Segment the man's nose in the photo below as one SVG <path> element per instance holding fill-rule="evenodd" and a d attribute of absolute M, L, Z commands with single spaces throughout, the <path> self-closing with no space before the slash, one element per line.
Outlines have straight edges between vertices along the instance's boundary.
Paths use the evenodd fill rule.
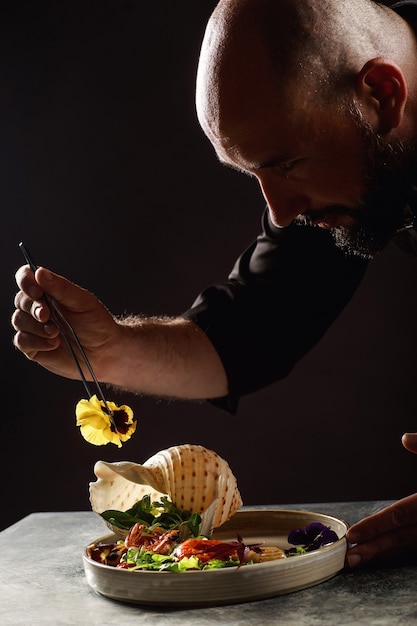
<path fill-rule="evenodd" d="M 279 227 L 283 227 L 287 226 L 298 216 L 310 208 L 310 201 L 292 182 L 284 180 L 278 180 L 273 176 L 263 176 L 258 178 L 262 193 L 267 203 L 271 218 L 274 224 Z"/>

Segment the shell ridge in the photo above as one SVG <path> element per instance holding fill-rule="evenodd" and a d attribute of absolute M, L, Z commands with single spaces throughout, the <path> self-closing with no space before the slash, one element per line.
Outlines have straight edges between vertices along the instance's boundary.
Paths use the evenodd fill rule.
<path fill-rule="evenodd" d="M 150 494 L 152 499 L 159 500 L 164 494 L 180 509 L 199 513 L 204 518 L 204 528 L 208 528 L 211 534 L 212 530 L 227 521 L 242 505 L 242 501 L 235 478 L 228 463 L 216 453 L 199 445 L 184 444 L 160 451 L 141 464 L 128 461 L 111 462 L 99 461 L 93 466 L 98 481 L 90 483 L 90 501 L 94 512 L 99 513 L 107 509 L 128 510 L 146 494 Z"/>

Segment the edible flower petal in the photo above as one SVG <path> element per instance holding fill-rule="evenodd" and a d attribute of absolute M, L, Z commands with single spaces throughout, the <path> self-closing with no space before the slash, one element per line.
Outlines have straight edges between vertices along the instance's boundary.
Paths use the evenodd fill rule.
<path fill-rule="evenodd" d="M 113 443 L 119 447 L 131 437 L 136 429 L 137 423 L 132 410 L 129 406 L 125 405 L 118 406 L 113 402 L 108 401 L 107 404 L 112 411 L 117 430 L 114 429 L 105 405 L 103 401 L 98 399 L 94 394 L 89 400 L 83 399 L 78 402 L 76 408 L 76 424 L 80 427 L 80 431 L 82 435 L 88 442 L 98 446 Z"/>
<path fill-rule="evenodd" d="M 338 537 L 335 531 L 319 522 L 312 522 L 304 528 L 295 529 L 288 534 L 288 542 L 298 547 L 290 549 L 286 551 L 288 556 L 312 551 L 324 546 L 332 543 L 338 540 Z"/>

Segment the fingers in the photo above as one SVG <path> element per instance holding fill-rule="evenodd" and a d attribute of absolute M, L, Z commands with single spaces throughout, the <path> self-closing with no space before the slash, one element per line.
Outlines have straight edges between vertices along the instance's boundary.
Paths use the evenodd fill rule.
<path fill-rule="evenodd" d="M 50 322 L 51 312 L 47 302 L 44 298 L 45 294 L 52 296 L 55 301 L 64 303 L 66 309 L 74 309 L 84 306 L 82 298 L 80 306 L 80 300 L 85 294 L 90 295 L 87 291 L 75 285 L 66 279 L 44 268 L 37 268 L 35 275 L 27 265 L 21 267 L 16 273 L 16 281 L 21 290 L 16 294 L 14 302 L 16 310 L 12 318 L 12 324 L 17 331 L 32 332 L 39 336 L 52 336 L 56 334 L 55 326 Z M 35 325 L 29 321 L 29 316 L 41 324 Z"/>
<path fill-rule="evenodd" d="M 16 308 L 11 321 L 15 330 L 14 345 L 31 360 L 35 361 L 53 373 L 70 378 L 78 378 L 79 374 L 67 345 L 61 338 L 59 330 L 51 318 L 51 310 L 49 304 L 51 297 L 56 302 L 61 313 L 77 334 L 79 340 L 94 366 L 96 374 L 100 371 L 100 356 L 105 363 L 106 356 L 102 357 L 111 336 L 117 330 L 118 326 L 110 313 L 92 293 L 61 276 L 41 267 L 33 274 L 28 266 L 22 266 L 15 275 L 20 290 L 14 299 Z M 44 300 L 44 296 L 49 296 L 49 300 Z"/>
<path fill-rule="evenodd" d="M 400 500 L 376 513 L 362 520 L 353 526 L 348 532 L 349 541 L 354 543 L 366 541 L 377 535 L 381 535 L 392 530 L 404 527 L 413 524 L 417 524 L 417 493 Z"/>
<path fill-rule="evenodd" d="M 20 311 L 30 315 L 39 322 L 46 323 L 50 318 L 50 312 L 46 302 L 42 299 L 44 295 L 44 291 L 41 285 L 37 281 L 35 276 L 27 264 L 18 269 L 15 276 L 17 284 L 21 290 L 15 295 L 14 303 L 17 311 Z M 15 319 L 15 324 L 18 324 L 19 319 Z"/>
<path fill-rule="evenodd" d="M 36 360 L 41 352 L 46 352 L 56 349 L 60 343 L 58 337 L 59 331 L 50 318 L 50 311 L 46 302 L 42 300 L 44 289 L 37 281 L 29 266 L 25 264 L 16 273 L 16 281 L 21 290 L 15 296 L 14 303 L 16 308 L 11 319 L 11 323 L 16 332 L 12 343 L 31 360 Z"/>
<path fill-rule="evenodd" d="M 27 264 L 19 268 L 16 274 L 16 281 L 21 290 L 15 295 L 14 304 L 16 309 L 12 316 L 11 321 L 13 328 L 18 332 L 33 334 L 40 337 L 53 337 L 59 333 L 50 319 L 51 315 L 50 310 L 46 302 L 42 299 L 44 295 L 44 289 L 37 281 L 35 276 Z M 20 350 L 21 338 L 17 338 L 14 343 Z"/>
<path fill-rule="evenodd" d="M 49 338 L 44 339 L 36 335 L 17 331 L 13 339 L 13 343 L 17 349 L 21 351 L 29 360 L 39 360 L 40 353 L 51 351 L 56 349 L 61 344 L 58 336 L 54 338 Z"/>
<path fill-rule="evenodd" d="M 17 271 L 15 275 L 16 282 L 22 292 L 26 294 L 31 298 L 35 300 L 39 300 L 42 298 L 43 292 L 42 288 L 38 284 L 32 271 L 28 265 L 22 265 Z"/>
<path fill-rule="evenodd" d="M 48 310 L 46 305 L 42 300 L 45 293 L 51 296 L 58 302 L 64 301 L 67 308 L 75 307 L 75 303 L 78 303 L 81 293 L 87 294 L 88 292 L 61 276 L 52 272 L 45 268 L 39 266 L 34 275 L 27 264 L 19 268 L 16 274 L 16 281 L 21 291 L 16 296 L 15 303 L 17 307 L 31 314 L 35 312 L 32 304 L 37 304 L 42 310 Z"/>
<path fill-rule="evenodd" d="M 17 312 L 25 313 L 41 323 L 45 323 L 49 320 L 50 316 L 49 308 L 45 302 L 40 300 L 34 300 L 22 291 L 21 291 L 16 294 L 14 301 L 14 304 Z"/>
<path fill-rule="evenodd" d="M 56 326 L 51 322 L 45 323 L 41 322 L 37 322 L 31 314 L 26 313 L 20 309 L 16 309 L 13 314 L 11 319 L 11 323 L 14 329 L 18 332 L 22 332 L 26 334 L 32 334 L 44 338 L 50 339 L 56 337 L 59 332 Z"/>
<path fill-rule="evenodd" d="M 49 319 L 49 311 L 44 309 L 37 315 L 36 310 L 39 304 L 26 298 L 27 297 L 20 293 L 16 297 L 16 306 L 21 306 L 29 310 L 28 314 L 23 309 L 17 308 L 14 312 L 11 319 L 11 323 L 16 332 L 13 339 L 13 343 L 16 348 L 22 352 L 31 360 L 35 360 L 40 352 L 53 350 L 58 347 L 60 342 L 58 337 L 59 331 L 55 325 L 51 322 L 43 323 L 42 318 Z M 38 322 L 31 314 L 33 308 L 35 309 L 35 316 L 42 320 Z M 33 303 L 30 306 L 29 302 Z"/>
<path fill-rule="evenodd" d="M 402 438 L 402 443 L 405 448 L 411 452 L 417 454 L 417 433 L 405 433 Z"/>
<path fill-rule="evenodd" d="M 373 515 L 362 520 L 350 528 L 347 534 L 348 542 L 356 544 L 347 554 L 347 563 L 352 567 L 366 562 L 378 556 L 388 556 L 408 551 L 417 551 L 417 494 L 414 494 L 395 503 Z"/>
<path fill-rule="evenodd" d="M 378 557 L 385 558 L 413 552 L 417 552 L 417 525 L 402 528 L 380 536 L 372 540 L 354 547 L 347 554 L 347 562 L 350 567 L 355 567 L 366 563 Z"/>

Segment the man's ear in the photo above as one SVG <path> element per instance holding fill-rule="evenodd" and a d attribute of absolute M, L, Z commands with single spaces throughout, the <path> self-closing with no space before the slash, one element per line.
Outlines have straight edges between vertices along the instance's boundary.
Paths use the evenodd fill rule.
<path fill-rule="evenodd" d="M 378 57 L 367 62 L 363 67 L 358 75 L 356 88 L 357 94 L 363 106 L 363 112 L 378 134 L 386 134 L 400 125 L 403 118 L 408 95 L 406 79 L 400 67 L 394 62 L 388 59 Z"/>

